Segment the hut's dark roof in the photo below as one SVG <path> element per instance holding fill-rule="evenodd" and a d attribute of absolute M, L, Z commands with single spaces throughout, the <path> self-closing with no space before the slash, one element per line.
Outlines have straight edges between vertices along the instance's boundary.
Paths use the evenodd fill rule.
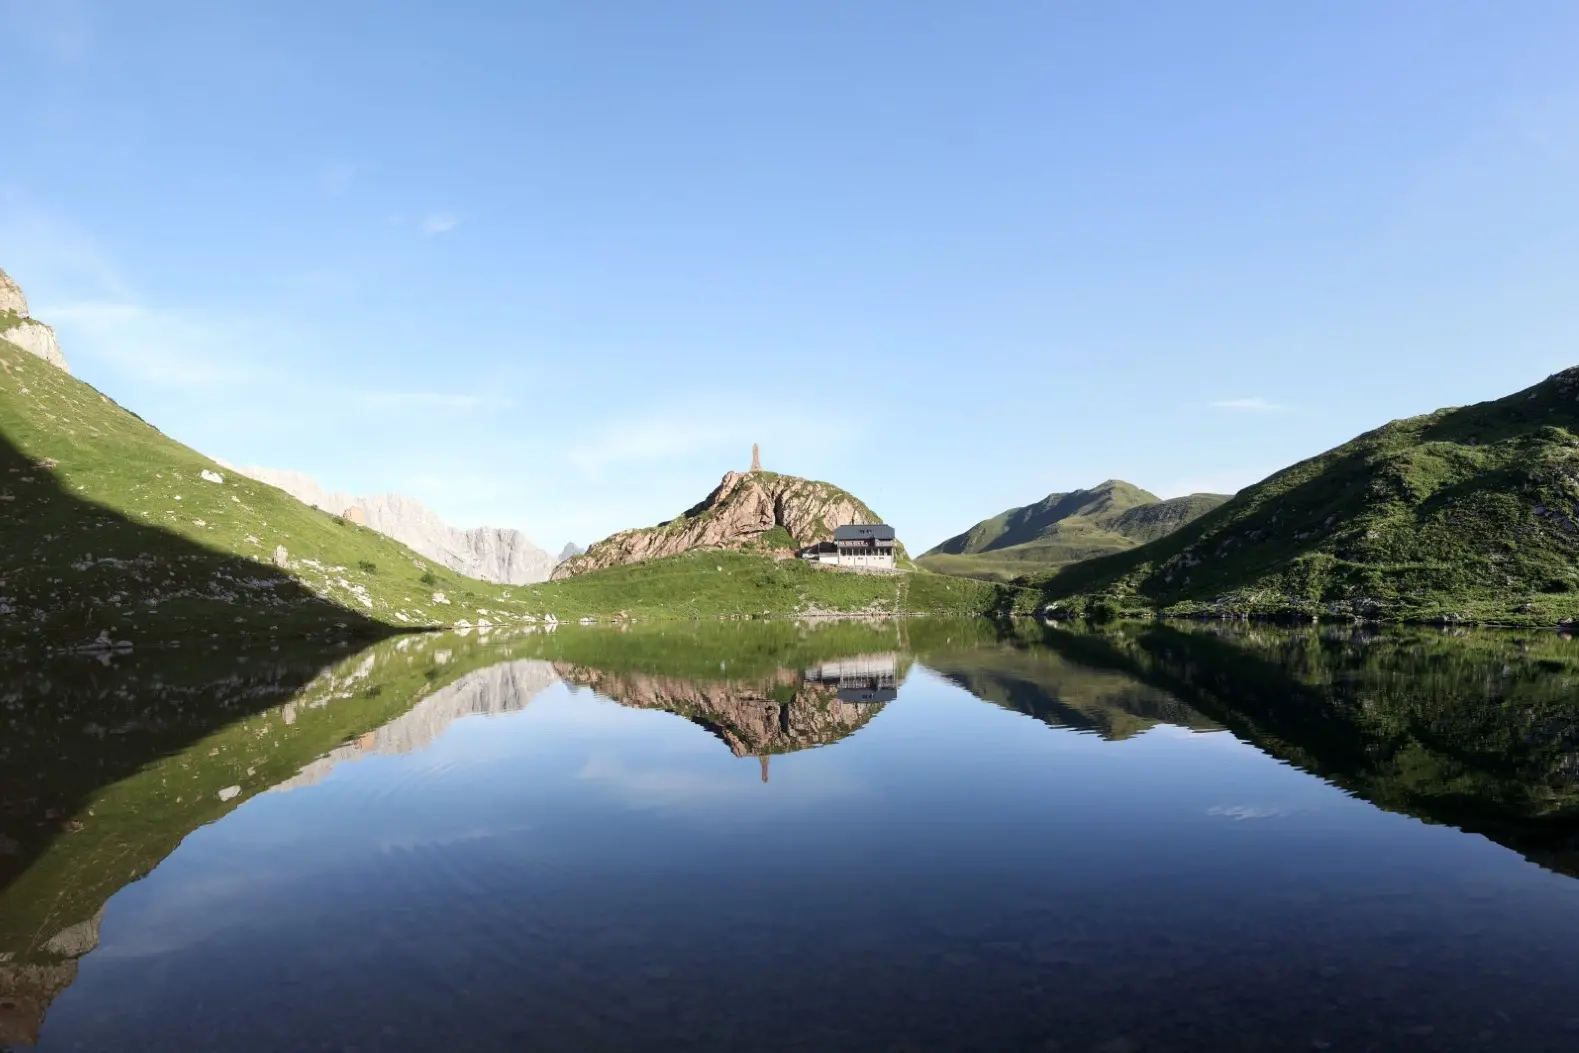
<path fill-rule="evenodd" d="M 887 541 L 893 541 L 896 535 L 893 527 L 883 524 L 855 524 L 836 527 L 834 534 L 834 541 L 876 540 Z"/>

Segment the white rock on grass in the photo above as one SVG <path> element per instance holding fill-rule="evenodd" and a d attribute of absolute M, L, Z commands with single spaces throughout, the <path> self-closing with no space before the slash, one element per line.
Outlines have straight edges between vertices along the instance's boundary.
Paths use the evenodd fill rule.
<path fill-rule="evenodd" d="M 200 478 L 205 481 L 218 484 L 223 484 L 224 478 L 222 474 L 205 469 L 200 472 Z"/>
<path fill-rule="evenodd" d="M 448 605 L 450 602 L 443 592 L 434 592 L 432 595 L 432 602 L 438 604 Z"/>

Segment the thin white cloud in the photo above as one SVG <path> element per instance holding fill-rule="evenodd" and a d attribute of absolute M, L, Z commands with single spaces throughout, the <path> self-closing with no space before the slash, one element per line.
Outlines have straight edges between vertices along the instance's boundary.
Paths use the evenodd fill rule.
<path fill-rule="evenodd" d="M 356 165 L 345 162 L 333 162 L 324 166 L 320 174 L 320 183 L 325 193 L 331 196 L 343 195 L 349 188 L 357 175 L 358 169 Z"/>
<path fill-rule="evenodd" d="M 619 463 L 673 459 L 723 445 L 737 437 L 733 429 L 717 423 L 683 418 L 651 418 L 609 426 L 595 438 L 570 451 L 570 460 L 588 472 L 598 472 Z"/>
<path fill-rule="evenodd" d="M 1262 397 L 1250 397 L 1227 399 L 1215 401 L 1211 403 L 1212 408 L 1232 411 L 1256 413 L 1286 413 L 1291 408 L 1285 405 L 1272 402 Z"/>
<path fill-rule="evenodd" d="M 509 408 L 515 404 L 509 398 L 456 393 L 418 391 L 414 392 L 367 392 L 360 395 L 359 400 L 365 407 L 371 409 L 404 411 L 413 410 L 464 410 Z"/>
<path fill-rule="evenodd" d="M 1154 492 L 1165 498 L 1179 497 L 1197 493 L 1233 494 L 1270 476 L 1278 467 L 1255 467 L 1229 470 L 1186 477 L 1175 480 L 1166 485 L 1154 488 Z"/>
<path fill-rule="evenodd" d="M 243 340 L 233 325 L 195 312 L 156 308 L 129 301 L 105 300 L 40 305 L 33 313 L 56 327 L 68 361 L 97 361 L 136 376 L 140 382 L 166 388 L 209 388 L 242 382 L 253 373 L 251 365 L 237 349 Z"/>
<path fill-rule="evenodd" d="M 738 396 L 720 392 L 707 400 L 642 417 L 625 416 L 621 422 L 607 425 L 569 452 L 570 462 L 587 473 L 598 474 L 615 465 L 675 461 L 695 455 L 721 453 L 728 459 L 722 463 L 744 470 L 749 464 L 751 443 L 761 442 L 765 466 L 783 465 L 784 450 L 804 454 L 835 442 L 848 441 L 862 430 L 861 422 L 806 410 L 752 404 Z M 720 407 L 733 407 L 728 416 L 719 416 Z"/>
<path fill-rule="evenodd" d="M 449 233 L 458 227 L 461 222 L 461 217 L 449 212 L 435 212 L 424 216 L 420 222 L 419 229 L 424 236 L 435 236 Z"/>

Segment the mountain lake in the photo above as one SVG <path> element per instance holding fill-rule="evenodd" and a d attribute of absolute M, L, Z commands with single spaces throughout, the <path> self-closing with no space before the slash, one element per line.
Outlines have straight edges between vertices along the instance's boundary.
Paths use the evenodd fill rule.
<path fill-rule="evenodd" d="M 390 637 L 364 650 L 284 644 L 248 654 L 183 648 L 0 670 L 0 1047 L 17 1050 L 752 1050 L 889 1051 L 1577 1050 L 1579 1039 L 1579 643 L 1557 633 L 1125 622 L 1097 628 L 921 619 L 878 622 L 733 622 Z"/>

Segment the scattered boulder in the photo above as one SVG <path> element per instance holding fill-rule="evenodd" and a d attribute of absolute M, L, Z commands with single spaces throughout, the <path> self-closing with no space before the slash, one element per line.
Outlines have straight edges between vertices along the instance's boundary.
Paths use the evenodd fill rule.
<path fill-rule="evenodd" d="M 224 478 L 222 474 L 205 469 L 200 472 L 200 478 L 205 481 L 218 484 L 224 484 Z"/>
<path fill-rule="evenodd" d="M 286 549 L 283 545 L 277 545 L 273 553 L 273 562 L 275 566 L 282 568 L 288 567 L 289 561 L 288 553 Z"/>

